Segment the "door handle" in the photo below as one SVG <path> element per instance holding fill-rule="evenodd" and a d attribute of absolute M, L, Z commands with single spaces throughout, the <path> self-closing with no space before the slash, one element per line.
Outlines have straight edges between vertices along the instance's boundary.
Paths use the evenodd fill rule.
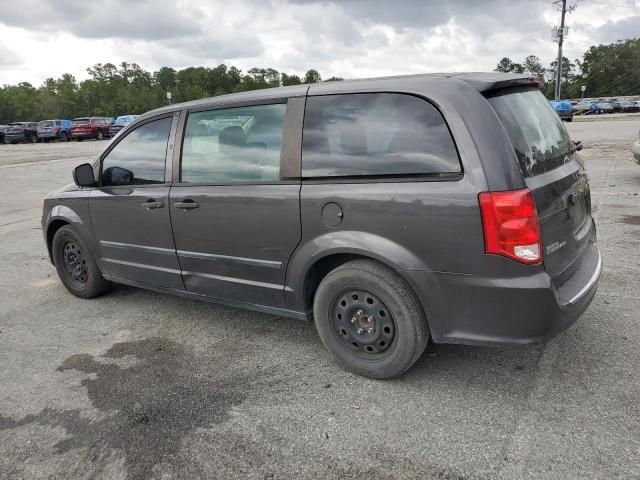
<path fill-rule="evenodd" d="M 192 209 L 199 208 L 199 203 L 194 201 L 190 199 L 186 199 L 183 201 L 174 203 L 174 207 L 180 209 L 188 210 Z"/>
<path fill-rule="evenodd" d="M 164 202 L 151 199 L 149 199 L 141 204 L 145 209 L 151 210 L 164 207 Z"/>

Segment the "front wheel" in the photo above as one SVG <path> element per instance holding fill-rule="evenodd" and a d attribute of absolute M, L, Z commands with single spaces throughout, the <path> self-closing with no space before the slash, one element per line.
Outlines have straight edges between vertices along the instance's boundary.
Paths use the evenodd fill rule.
<path fill-rule="evenodd" d="M 64 226 L 57 231 L 54 237 L 52 245 L 52 252 L 58 275 L 64 285 L 73 295 L 87 299 L 101 295 L 110 289 L 111 283 L 103 278 L 102 274 L 95 260 L 80 238 L 70 226 Z"/>
<path fill-rule="evenodd" d="M 97 139 L 99 140 L 103 140 L 105 138 L 104 133 L 102 130 L 99 130 L 97 134 Z"/>
<path fill-rule="evenodd" d="M 426 347 L 429 337 L 429 329 L 417 297 L 408 285 L 391 269 L 377 262 L 366 260 L 356 260 L 340 266 L 325 276 L 318 287 L 314 300 L 314 317 L 316 328 L 323 343 L 344 369 L 369 378 L 382 379 L 395 377 L 406 371 L 420 358 Z"/>
<path fill-rule="evenodd" d="M 30 138 L 31 143 L 38 143 L 38 139 L 37 135 L 32 135 L 34 134 L 30 135 L 29 140 Z"/>
<path fill-rule="evenodd" d="M 59 137 L 59 141 L 62 142 L 66 142 L 68 140 L 68 136 L 66 132 L 62 132 Z"/>

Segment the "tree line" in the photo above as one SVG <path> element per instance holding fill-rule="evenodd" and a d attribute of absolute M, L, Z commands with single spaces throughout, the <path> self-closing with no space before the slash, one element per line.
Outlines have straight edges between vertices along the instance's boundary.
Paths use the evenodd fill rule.
<path fill-rule="evenodd" d="M 48 77 L 38 89 L 26 81 L 15 85 L 6 85 L 0 88 L 0 124 L 16 121 L 37 121 L 42 119 L 71 118 L 82 116 L 115 116 L 123 114 L 140 114 L 168 103 L 165 92 L 171 92 L 173 103 L 243 91 L 282 86 L 321 82 L 322 78 L 317 70 L 310 68 L 303 77 L 293 74 L 281 73 L 272 68 L 253 68 L 244 73 L 234 66 L 228 67 L 223 64 L 213 68 L 199 67 L 189 67 L 181 70 L 165 67 L 153 72 L 146 71 L 138 65 L 124 62 L 119 66 L 109 63 L 95 65 L 87 69 L 90 78 L 79 82 L 73 75 L 66 73 L 56 79 Z M 324 81 L 343 80 L 338 77 L 331 77 Z"/>
<path fill-rule="evenodd" d="M 67 118 L 90 115 L 103 116 L 114 116 L 122 114 L 138 114 L 167 104 L 166 92 L 172 92 L 172 103 L 231 93 L 272 87 L 321 82 L 322 78 L 317 70 L 309 69 L 304 76 L 280 72 L 272 68 L 253 68 L 245 72 L 235 67 L 222 64 L 212 68 L 202 67 L 190 67 L 178 70 L 165 66 L 154 72 L 146 71 L 137 64 L 124 62 L 118 66 L 111 63 L 97 64 L 87 69 L 89 78 L 78 82 L 74 76 L 67 73 L 58 78 L 47 78 L 39 88 L 26 82 L 0 87 L 0 124 L 16 121 Z M 592 46 L 581 58 L 572 61 L 565 57 L 562 62 L 562 98 L 580 98 L 582 85 L 586 86 L 586 97 L 634 95 L 640 94 L 640 39 L 631 39 L 607 45 Z M 540 77 L 543 81 L 542 90 L 549 99 L 553 97 L 557 60 L 545 67 L 537 56 L 531 55 L 517 63 L 506 57 L 498 62 L 495 71 L 525 73 Z M 324 81 L 343 80 L 339 77 L 332 77 Z"/>
<path fill-rule="evenodd" d="M 581 86 L 586 86 L 585 97 L 608 97 L 640 95 L 640 39 L 630 39 L 606 45 L 593 46 L 584 54 L 582 59 L 576 59 L 572 62 L 568 57 L 563 57 L 561 67 L 562 98 L 581 98 Z M 554 95 L 555 83 L 558 62 L 555 60 L 545 67 L 537 56 L 529 55 L 521 62 L 515 62 L 507 57 L 501 58 L 494 71 L 505 72 L 525 73 L 540 77 L 543 82 L 542 91 L 550 100 Z"/>

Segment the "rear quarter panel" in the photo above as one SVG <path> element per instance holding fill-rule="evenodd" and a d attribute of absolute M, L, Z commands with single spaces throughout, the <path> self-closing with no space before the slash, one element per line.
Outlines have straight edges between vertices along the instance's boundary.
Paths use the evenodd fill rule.
<path fill-rule="evenodd" d="M 407 271 L 439 272 L 470 275 L 481 274 L 485 267 L 484 238 L 477 194 L 482 191 L 522 188 L 524 183 L 516 161 L 505 163 L 504 158 L 513 159 L 514 155 L 507 136 L 495 113 L 483 95 L 465 82 L 449 79 L 430 80 L 407 78 L 388 82 L 372 82 L 371 89 L 359 87 L 351 92 L 349 82 L 333 82 L 311 87 L 308 95 L 368 92 L 397 92 L 420 96 L 435 105 L 443 115 L 450 129 L 458 150 L 464 177 L 454 181 L 373 181 L 347 183 L 332 181 L 303 181 L 301 193 L 302 241 L 290 260 L 287 276 L 287 285 L 292 292 L 287 303 L 297 309 L 304 310 L 301 290 L 306 274 L 314 263 L 324 256 L 341 253 L 358 254 L 379 260 L 400 272 L 410 281 Z M 322 208 L 329 202 L 337 203 L 343 210 L 343 222 L 335 228 L 327 227 L 322 220 Z"/>

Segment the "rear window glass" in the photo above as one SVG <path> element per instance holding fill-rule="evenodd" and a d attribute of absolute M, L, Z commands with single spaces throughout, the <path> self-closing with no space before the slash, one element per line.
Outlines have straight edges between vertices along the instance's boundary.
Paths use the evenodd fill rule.
<path fill-rule="evenodd" d="M 42 121 L 37 125 L 40 127 L 50 127 L 54 126 L 54 122 L 52 121 Z"/>
<path fill-rule="evenodd" d="M 72 123 L 75 124 L 85 124 L 90 122 L 90 119 L 88 118 L 76 118 L 78 119 L 74 119 Z"/>
<path fill-rule="evenodd" d="M 181 182 L 227 183 L 232 182 L 276 182 L 280 180 L 280 161 L 286 103 L 224 109 L 190 113 L 187 120 L 183 142 L 181 172 Z"/>
<path fill-rule="evenodd" d="M 518 89 L 492 96 L 488 99 L 506 129 L 512 143 L 522 172 L 525 177 L 529 177 L 541 174 L 563 165 L 571 147 L 571 141 L 562 121 L 539 90 L 535 89 Z"/>
<path fill-rule="evenodd" d="M 410 95 L 389 93 L 316 96 L 307 98 L 303 136 L 302 177 L 339 177 L 438 174 L 459 173 L 461 168 L 454 142 L 441 114 L 427 101 Z"/>

